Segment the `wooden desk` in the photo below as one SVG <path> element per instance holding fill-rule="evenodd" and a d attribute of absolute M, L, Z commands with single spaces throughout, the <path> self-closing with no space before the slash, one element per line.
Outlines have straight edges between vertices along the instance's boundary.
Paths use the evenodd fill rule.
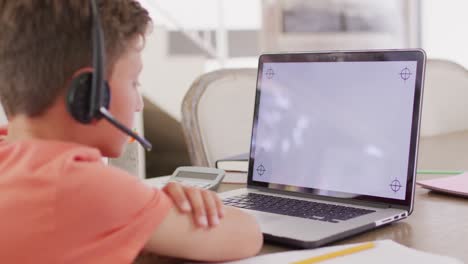
<path fill-rule="evenodd" d="M 431 192 L 416 186 L 414 213 L 405 220 L 332 244 L 334 245 L 361 242 L 373 240 L 390 239 L 407 246 L 420 250 L 455 257 L 468 263 L 468 199 L 459 198 Z M 468 132 L 420 139 L 420 146 L 418 167 L 422 169 L 457 170 L 468 170 Z M 288 248 L 269 244 L 265 244 L 260 254 L 284 251 Z M 244 187 L 244 185 L 224 184 L 219 188 L 221 192 Z M 439 175 L 418 175 L 418 179 L 424 179 L 442 177 Z"/>
<path fill-rule="evenodd" d="M 468 263 L 468 199 L 459 198 L 431 192 L 416 186 L 414 213 L 405 220 L 332 244 L 335 245 L 385 239 L 391 239 L 397 242 L 415 249 L 454 257 Z M 418 167 L 422 169 L 459 170 L 468 170 L 468 131 L 466 132 L 421 139 L 420 146 Z M 261 254 L 284 251 L 291 248 L 268 244 L 264 244 Z M 220 192 L 246 187 L 240 184 L 223 184 L 220 188 Z M 420 180 L 442 176 L 434 175 L 417 175 Z"/>
<path fill-rule="evenodd" d="M 332 244 L 335 245 L 353 243 L 375 240 L 390 239 L 407 246 L 424 251 L 455 257 L 468 263 L 468 200 L 429 192 L 417 186 L 415 198 L 415 208 L 413 214 L 408 218 L 402 221 Z M 289 248 L 266 243 L 263 247 L 261 254 L 277 252 L 288 250 Z M 244 187 L 241 185 L 222 186 L 223 191 Z"/>

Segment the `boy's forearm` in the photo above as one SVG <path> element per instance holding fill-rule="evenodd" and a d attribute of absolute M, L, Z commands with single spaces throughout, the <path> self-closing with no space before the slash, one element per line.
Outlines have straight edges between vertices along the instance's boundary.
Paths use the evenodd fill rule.
<path fill-rule="evenodd" d="M 212 241 L 215 246 L 214 248 L 205 247 L 199 252 L 203 254 L 210 259 L 202 259 L 208 261 L 223 261 L 232 260 L 250 257 L 256 255 L 260 250 L 263 243 L 263 237 L 256 221 L 252 216 L 239 209 L 226 206 L 226 217 L 221 221 L 220 229 L 216 230 L 212 230 L 213 234 Z M 218 234 L 214 232 L 219 231 Z"/>
<path fill-rule="evenodd" d="M 173 209 L 162 223 L 153 234 L 145 249 L 156 254 L 176 257 L 179 258 L 203 261 L 225 261 L 249 257 L 258 253 L 263 243 L 263 238 L 256 222 L 253 217 L 238 209 L 230 207 L 225 207 L 226 216 L 221 220 L 220 225 L 214 228 L 207 229 L 203 229 L 196 227 L 189 215 L 183 214 Z"/>

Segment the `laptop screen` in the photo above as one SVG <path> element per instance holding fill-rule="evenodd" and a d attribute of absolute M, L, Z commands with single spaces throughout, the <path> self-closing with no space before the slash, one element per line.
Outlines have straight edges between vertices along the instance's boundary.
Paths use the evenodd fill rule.
<path fill-rule="evenodd" d="M 420 115 L 413 112 L 419 112 L 419 99 L 415 100 L 418 75 L 418 60 L 354 60 L 349 61 L 332 56 L 330 61 L 289 60 L 285 61 L 262 61 L 260 66 L 255 120 L 251 154 L 252 165 L 251 175 L 253 182 L 266 183 L 269 187 L 293 191 L 310 192 L 321 195 L 350 198 L 363 195 L 367 196 L 401 200 L 407 199 L 407 185 L 412 183 L 408 176 L 413 175 L 416 159 L 416 151 L 411 152 L 412 140 L 417 142 L 417 137 L 413 137 L 416 120 L 416 131 Z"/>

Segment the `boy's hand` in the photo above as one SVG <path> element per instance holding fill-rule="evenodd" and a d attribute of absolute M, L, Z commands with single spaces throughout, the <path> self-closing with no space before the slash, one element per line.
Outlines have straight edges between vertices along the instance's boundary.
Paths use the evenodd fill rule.
<path fill-rule="evenodd" d="M 223 209 L 223 205 L 217 194 L 211 191 L 192 187 L 184 186 L 178 183 L 170 182 L 162 189 L 174 202 L 181 212 L 187 213 L 192 212 L 196 224 L 201 227 L 213 227 L 219 225 L 219 219 L 224 216 Z"/>

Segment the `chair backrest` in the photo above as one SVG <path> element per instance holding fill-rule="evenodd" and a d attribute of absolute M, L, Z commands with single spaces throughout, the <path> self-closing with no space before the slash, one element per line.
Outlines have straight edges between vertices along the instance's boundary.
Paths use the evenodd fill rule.
<path fill-rule="evenodd" d="M 467 105 L 468 95 L 468 71 L 462 66 L 450 61 L 429 59 L 427 63 L 424 93 L 423 98 L 423 110 L 421 126 L 421 137 L 430 136 L 468 130 L 468 109 Z"/>
<path fill-rule="evenodd" d="M 182 109 L 182 124 L 191 160 L 193 165 L 214 167 L 216 160 L 223 158 L 248 152 L 250 148 L 251 129 L 252 127 L 257 73 L 257 69 L 226 69 L 204 74 L 194 82 L 183 100 Z"/>

